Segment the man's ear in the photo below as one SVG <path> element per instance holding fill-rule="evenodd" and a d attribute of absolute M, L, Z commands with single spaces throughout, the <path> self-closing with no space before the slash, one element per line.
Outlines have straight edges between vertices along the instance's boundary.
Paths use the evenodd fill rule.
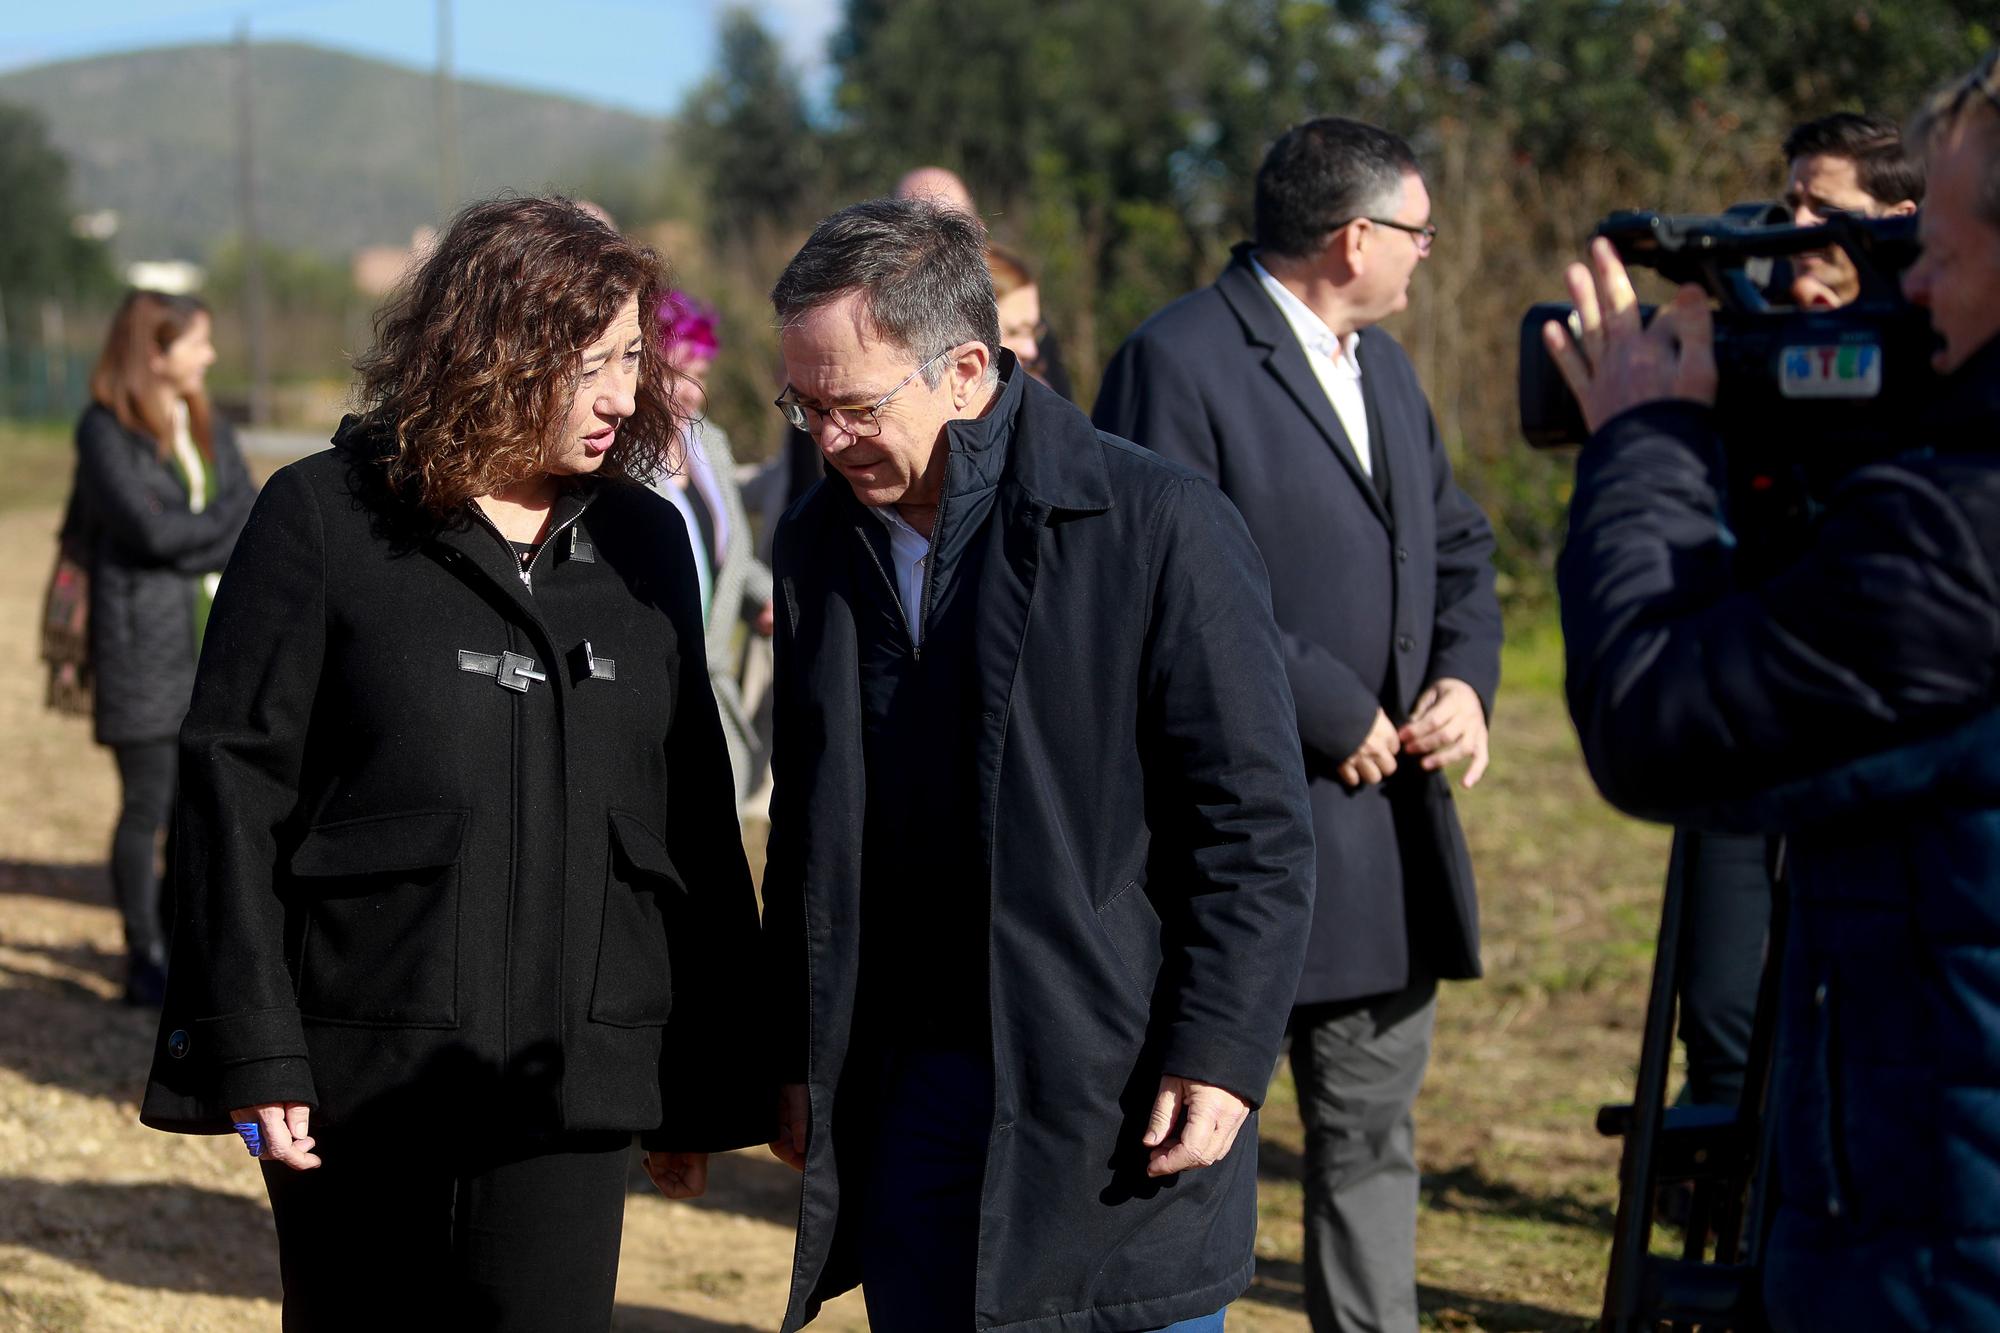
<path fill-rule="evenodd" d="M 959 346 L 951 360 L 947 374 L 955 408 L 962 410 L 968 406 L 985 380 L 993 357 L 985 343 L 974 341 Z"/>
<path fill-rule="evenodd" d="M 1372 238 L 1373 226 L 1365 220 L 1355 220 L 1333 236 L 1328 245 L 1329 257 L 1335 261 L 1336 271 L 1346 277 L 1359 277 L 1364 273 L 1369 257 L 1369 243 Z"/>
<path fill-rule="evenodd" d="M 1889 217 L 1899 217 L 1915 215 L 1918 211 L 1919 205 L 1913 200 L 1905 199 L 1889 207 L 1882 216 Z"/>

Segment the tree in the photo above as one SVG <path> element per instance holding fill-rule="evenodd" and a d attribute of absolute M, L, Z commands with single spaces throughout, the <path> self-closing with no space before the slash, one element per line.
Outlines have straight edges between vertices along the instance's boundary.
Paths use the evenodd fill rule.
<path fill-rule="evenodd" d="M 710 227 L 719 240 L 743 235 L 746 227 L 787 227 L 806 215 L 819 200 L 822 159 L 819 136 L 809 117 L 796 73 L 786 66 L 777 42 L 749 10 L 737 8 L 726 15 L 721 29 L 719 71 L 690 96 L 680 116 L 687 157 L 706 182 Z"/>
<path fill-rule="evenodd" d="M 31 301 L 54 297 L 69 299 L 100 292 L 113 282 L 108 253 L 100 242 L 78 236 L 72 225 L 68 162 L 53 145 L 41 116 L 25 108 L 0 102 L 0 198 L 7 202 L 0 210 L 0 300 L 4 300 L 9 326 L 20 327 L 15 315 Z"/>

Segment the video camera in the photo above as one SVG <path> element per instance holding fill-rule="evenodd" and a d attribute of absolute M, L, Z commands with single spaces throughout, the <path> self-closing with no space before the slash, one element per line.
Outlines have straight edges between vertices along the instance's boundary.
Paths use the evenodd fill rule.
<path fill-rule="evenodd" d="M 1845 214 L 1813 227 L 1794 226 L 1778 205 L 1749 203 L 1715 216 L 1626 211 L 1607 216 L 1594 233 L 1610 240 L 1628 268 L 1650 268 L 1674 284 L 1696 283 L 1716 299 L 1715 351 L 1719 375 L 1717 417 L 1725 440 L 1779 450 L 1785 459 L 1807 462 L 1845 456 L 1848 466 L 1884 452 L 1928 401 L 1937 382 L 1929 361 L 1936 344 L 1926 313 L 1903 300 L 1898 283 L 1918 251 L 1914 217 L 1871 219 Z M 1523 434 L 1535 448 L 1581 444 L 1588 435 L 1578 407 L 1541 339 L 1544 322 L 1571 320 L 1573 306 L 1543 302 L 1531 308 L 1521 324 L 1519 388 Z M 1805 309 L 1792 304 L 1790 256 L 1837 246 L 1847 253 L 1860 276 L 1858 299 L 1838 309 Z"/>
<path fill-rule="evenodd" d="M 1714 348 L 1719 378 L 1715 417 L 1727 466 L 1730 515 L 1738 534 L 1774 561 L 1795 545 L 1824 491 L 1855 467 L 1900 453 L 1912 443 L 1911 429 L 1934 399 L 1939 379 L 1930 364 L 1937 342 L 1926 312 L 1903 299 L 1899 278 L 1918 254 L 1915 217 L 1871 219 L 1841 214 L 1818 226 L 1798 227 L 1778 204 L 1745 204 L 1720 215 L 1672 215 L 1640 211 L 1615 212 L 1595 232 L 1611 241 L 1628 268 L 1650 268 L 1674 284 L 1695 283 L 1715 299 Z M 1519 386 L 1522 431 L 1537 448 L 1582 444 L 1588 435 L 1579 407 L 1542 340 L 1542 328 L 1550 319 L 1575 325 L 1572 305 L 1542 302 L 1529 311 L 1521 324 Z M 1803 308 L 1792 300 L 1792 256 L 1837 246 L 1847 252 L 1861 281 L 1857 299 L 1836 309 Z"/>

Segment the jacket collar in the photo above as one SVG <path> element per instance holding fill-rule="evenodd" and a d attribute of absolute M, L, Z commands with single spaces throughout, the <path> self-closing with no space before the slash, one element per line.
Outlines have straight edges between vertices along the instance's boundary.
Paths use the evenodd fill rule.
<path fill-rule="evenodd" d="M 1939 397 L 1927 417 L 1926 444 L 1949 450 L 1991 449 L 1991 430 L 2000 420 L 2000 335 L 1987 342 L 1941 383 Z"/>
<path fill-rule="evenodd" d="M 1238 242 L 1232 249 L 1230 262 L 1216 280 L 1215 287 L 1236 314 L 1243 327 L 1247 340 L 1253 344 L 1268 349 L 1280 348 L 1295 338 L 1283 315 L 1264 290 L 1253 263 L 1255 248 L 1253 242 Z"/>
<path fill-rule="evenodd" d="M 1006 479 L 1048 510 L 1098 514 L 1115 507 L 1108 471 L 1095 428 L 1083 412 L 1021 369 L 1013 352 L 1002 349 L 999 357 L 1004 389 L 993 410 L 977 422 L 953 423 L 953 428 L 980 426 L 1008 432 Z"/>
<path fill-rule="evenodd" d="M 944 429 L 947 450 L 945 492 L 948 499 L 961 499 L 970 494 L 997 486 L 1005 472 L 1018 421 L 1024 375 L 1012 353 L 1002 348 L 998 365 L 999 384 L 993 405 L 982 416 L 949 421 Z"/>
<path fill-rule="evenodd" d="M 1254 245 L 1242 241 L 1233 248 L 1231 261 L 1213 285 L 1238 318 L 1248 343 L 1263 349 L 1266 366 L 1324 438 L 1357 487 L 1365 503 L 1385 525 L 1392 525 L 1392 517 L 1370 477 L 1362 470 L 1355 447 L 1338 418 L 1295 333 L 1259 279 L 1252 261 Z M 1354 356 L 1366 375 L 1372 333 L 1363 328 L 1354 345 Z M 1388 441 L 1381 442 L 1380 456 L 1388 458 Z M 1376 390 L 1364 382 L 1364 395 L 1372 397 Z"/>

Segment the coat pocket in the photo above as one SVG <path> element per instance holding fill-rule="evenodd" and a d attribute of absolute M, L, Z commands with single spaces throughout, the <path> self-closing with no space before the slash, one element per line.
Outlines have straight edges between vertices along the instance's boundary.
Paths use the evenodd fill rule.
<path fill-rule="evenodd" d="M 1133 880 L 1096 910 L 1097 918 L 1129 983 L 1129 990 L 1144 1010 L 1150 1008 L 1163 960 L 1162 922 L 1141 881 Z"/>
<path fill-rule="evenodd" d="M 304 1016 L 331 1021 L 409 1027 L 457 1026 L 461 852 L 468 812 L 461 810 L 438 810 L 371 817 L 322 825 L 311 829 L 289 859 L 293 891 L 303 905 L 306 921 L 297 970 L 299 1007 Z"/>
<path fill-rule="evenodd" d="M 617 1026 L 635 1027 L 665 1025 L 672 1006 L 672 982 L 667 923 L 676 903 L 688 891 L 661 838 L 637 817 L 624 811 L 610 812 L 610 842 L 596 974 L 589 1011 L 591 1020 Z"/>

